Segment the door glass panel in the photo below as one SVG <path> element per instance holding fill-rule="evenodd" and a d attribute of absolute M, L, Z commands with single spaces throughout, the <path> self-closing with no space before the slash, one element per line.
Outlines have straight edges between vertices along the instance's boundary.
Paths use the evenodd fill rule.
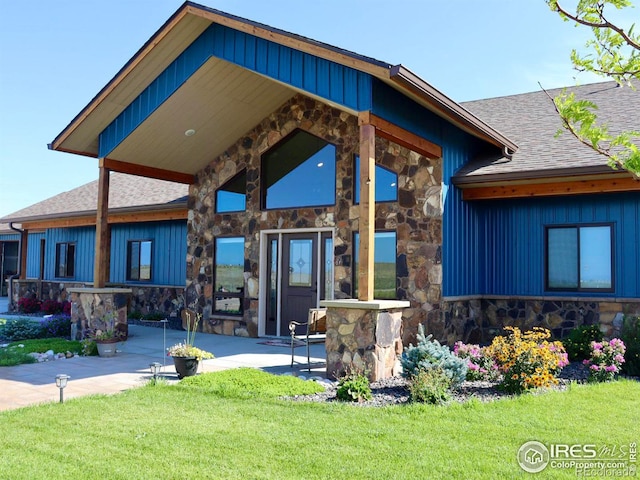
<path fill-rule="evenodd" d="M 324 252 L 323 256 L 324 264 L 324 270 L 323 275 L 324 283 L 324 287 L 322 299 L 333 299 L 333 242 L 332 238 L 324 238 Z"/>
<path fill-rule="evenodd" d="M 269 283 L 268 290 L 268 321 L 274 321 L 277 319 L 277 291 L 278 269 L 277 267 L 278 263 L 278 240 L 273 238 L 270 242 L 270 269 L 268 283 Z"/>
<path fill-rule="evenodd" d="M 310 287 L 312 284 L 312 270 L 313 260 L 312 256 L 313 252 L 313 240 L 309 239 L 291 239 L 289 245 L 290 249 L 289 258 L 289 286 L 300 287 Z"/>

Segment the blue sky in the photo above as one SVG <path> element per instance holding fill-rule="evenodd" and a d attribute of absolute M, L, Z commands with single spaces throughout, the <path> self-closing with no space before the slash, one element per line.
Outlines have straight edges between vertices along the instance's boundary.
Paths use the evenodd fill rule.
<path fill-rule="evenodd" d="M 456 101 L 507 95 L 537 90 L 539 81 L 546 88 L 570 85 L 577 82 L 569 61 L 570 48 L 581 48 L 588 33 L 560 20 L 541 0 L 394 0 L 326 0 L 313 2 L 305 0 L 200 0 L 202 4 L 395 64 L 401 63 Z M 176 0 L 30 0 L 25 2 L 0 0 L 0 217 L 97 178 L 97 159 L 48 151 L 47 145 L 99 91 L 183 2 Z M 596 80 L 592 77 L 579 76 L 581 84 Z"/>

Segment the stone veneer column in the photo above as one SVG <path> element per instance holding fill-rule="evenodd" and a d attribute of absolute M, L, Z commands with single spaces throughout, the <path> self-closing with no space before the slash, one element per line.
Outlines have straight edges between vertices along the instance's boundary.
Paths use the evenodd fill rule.
<path fill-rule="evenodd" d="M 353 300 L 320 301 L 321 306 L 327 307 L 327 335 L 326 344 L 327 366 L 327 376 L 337 378 L 350 368 L 365 371 L 372 382 L 396 375 L 397 356 L 402 350 L 402 310 L 410 305 L 409 301 L 375 300 L 365 302 Z"/>
<path fill-rule="evenodd" d="M 103 320 L 106 315 L 113 312 L 115 316 L 115 329 L 125 341 L 128 335 L 127 312 L 132 290 L 127 288 L 71 288 L 67 290 L 71 295 L 71 340 L 83 340 L 90 331 L 98 329 L 104 330 L 107 326 Z"/>

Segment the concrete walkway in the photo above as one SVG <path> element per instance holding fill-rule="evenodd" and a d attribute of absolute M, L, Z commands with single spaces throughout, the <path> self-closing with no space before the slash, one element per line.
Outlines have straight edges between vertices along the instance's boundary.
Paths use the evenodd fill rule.
<path fill-rule="evenodd" d="M 119 345 L 117 356 L 111 358 L 91 357 L 77 357 L 41 363 L 0 368 L 0 411 L 46 402 L 59 401 L 59 391 L 55 384 L 55 375 L 67 373 L 71 378 L 63 393 L 66 399 L 92 394 L 112 394 L 144 384 L 151 378 L 149 366 L 153 361 L 163 363 L 162 376 L 171 382 L 177 381 L 173 360 L 163 354 L 167 347 L 184 340 L 186 332 L 167 329 L 129 325 L 129 339 Z M 256 339 L 198 333 L 195 340 L 196 346 L 213 353 L 217 358 L 201 362 L 199 373 L 241 367 L 252 367 L 278 374 L 289 373 L 307 376 L 326 376 L 326 357 L 324 345 L 311 345 L 312 371 L 307 373 L 306 365 L 295 364 L 291 369 L 290 347 L 265 345 L 266 338 Z M 297 347 L 295 351 L 296 361 L 306 362 L 306 347 Z M 0 314 L 0 319 L 7 316 Z"/>

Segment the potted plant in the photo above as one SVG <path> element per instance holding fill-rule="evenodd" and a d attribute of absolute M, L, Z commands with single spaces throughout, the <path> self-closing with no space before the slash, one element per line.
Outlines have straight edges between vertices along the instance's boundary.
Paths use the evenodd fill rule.
<path fill-rule="evenodd" d="M 123 340 L 121 336 L 115 327 L 115 316 L 113 312 L 108 312 L 96 323 L 100 328 L 96 328 L 91 337 L 91 338 L 96 344 L 99 356 L 104 357 L 113 357 L 116 353 L 116 345 Z"/>
<path fill-rule="evenodd" d="M 173 358 L 175 368 L 179 379 L 196 374 L 201 360 L 215 358 L 211 352 L 205 351 L 194 346 L 195 335 L 201 316 L 190 310 L 186 309 L 182 312 L 182 317 L 184 321 L 187 333 L 186 341 L 174 345 L 168 349 L 167 355 Z"/>

